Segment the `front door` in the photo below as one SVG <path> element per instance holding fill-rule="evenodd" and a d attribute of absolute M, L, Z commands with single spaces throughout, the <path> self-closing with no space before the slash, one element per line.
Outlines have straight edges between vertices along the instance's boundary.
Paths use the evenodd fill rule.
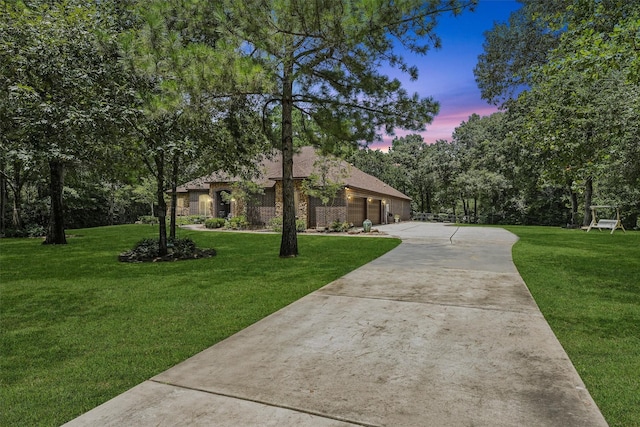
<path fill-rule="evenodd" d="M 229 202 L 224 201 L 221 195 L 222 191 L 219 191 L 215 193 L 216 195 L 216 216 L 220 218 L 226 218 L 230 215 L 231 211 L 231 207 Z"/>

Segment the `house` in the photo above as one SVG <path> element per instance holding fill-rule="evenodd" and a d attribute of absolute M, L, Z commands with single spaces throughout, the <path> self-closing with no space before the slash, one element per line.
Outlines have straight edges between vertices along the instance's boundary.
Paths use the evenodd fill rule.
<path fill-rule="evenodd" d="M 376 178 L 365 173 L 344 161 L 330 156 L 320 156 L 313 147 L 303 147 L 293 156 L 293 170 L 295 194 L 296 216 L 306 222 L 308 228 L 328 226 L 334 221 L 347 222 L 357 226 L 362 226 L 364 220 L 368 219 L 374 224 L 393 222 L 396 216 L 401 220 L 409 220 L 411 199 L 407 196 Z M 221 217 L 245 215 L 252 225 L 266 225 L 273 218 L 282 216 L 283 207 L 282 198 L 282 160 L 279 154 L 272 159 L 264 159 L 258 168 L 260 172 L 252 181 L 263 189 L 263 194 L 259 194 L 242 201 L 233 199 L 232 194 L 233 186 L 241 181 L 239 177 L 233 177 L 221 172 L 217 172 L 197 179 L 178 187 L 177 215 L 202 215 L 210 217 Z M 339 183 L 335 197 L 327 203 L 323 204 L 320 198 L 310 195 L 308 189 L 311 183 L 315 183 L 317 187 L 323 187 L 323 183 Z"/>

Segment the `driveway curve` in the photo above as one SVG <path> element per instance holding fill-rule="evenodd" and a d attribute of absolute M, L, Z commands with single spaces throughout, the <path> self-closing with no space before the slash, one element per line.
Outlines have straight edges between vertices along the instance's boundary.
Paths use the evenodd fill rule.
<path fill-rule="evenodd" d="M 397 248 L 214 346 L 66 424 L 70 426 L 164 426 L 183 425 L 212 426 L 603 426 L 607 425 L 559 342 L 551 331 L 512 262 L 511 248 L 518 238 L 503 229 L 447 226 L 443 224 L 407 222 L 379 227 L 382 231 L 404 240 Z"/>

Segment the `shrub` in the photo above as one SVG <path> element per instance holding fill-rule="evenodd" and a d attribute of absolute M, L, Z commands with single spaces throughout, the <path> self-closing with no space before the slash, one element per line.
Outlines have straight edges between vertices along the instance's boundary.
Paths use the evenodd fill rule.
<path fill-rule="evenodd" d="M 245 216 L 237 216 L 229 219 L 225 224 L 226 228 L 229 228 L 234 230 L 238 230 L 246 228 L 249 224 Z"/>
<path fill-rule="evenodd" d="M 39 225 L 35 224 L 32 224 L 28 226 L 26 230 L 28 237 L 41 237 L 46 235 L 46 232 L 45 228 Z"/>
<path fill-rule="evenodd" d="M 225 224 L 225 219 L 223 218 L 208 218 L 204 223 L 206 228 L 211 229 L 222 228 Z"/>
<path fill-rule="evenodd" d="M 175 256 L 173 257 L 186 258 L 191 257 L 196 251 L 196 246 L 194 241 L 188 238 L 180 239 L 169 240 L 168 247 L 169 251 Z"/>
<path fill-rule="evenodd" d="M 216 253 L 214 249 L 198 249 L 193 241 L 189 238 L 179 239 L 179 238 L 168 241 L 168 254 L 163 257 L 159 257 L 159 243 L 157 239 L 147 238 L 138 242 L 131 250 L 120 254 L 119 260 L 123 262 L 138 262 L 161 261 L 172 261 L 184 259 L 194 259 L 214 256 Z"/>
<path fill-rule="evenodd" d="M 182 225 L 199 224 L 203 224 L 205 221 L 206 217 L 202 215 L 190 215 L 186 216 L 176 216 L 176 224 L 180 226 Z M 166 219 L 168 223 L 170 220 L 170 216 L 168 215 Z"/>
<path fill-rule="evenodd" d="M 282 232 L 283 221 L 283 217 L 275 217 L 270 219 L 269 223 L 269 227 L 273 229 L 274 231 L 278 232 Z"/>
<path fill-rule="evenodd" d="M 350 224 L 348 222 L 344 222 L 337 220 L 331 224 L 330 229 L 331 231 L 338 232 L 342 232 L 346 231 L 350 228 Z"/>
<path fill-rule="evenodd" d="M 204 224 L 206 221 L 206 217 L 202 215 L 191 215 L 186 217 L 188 223 L 193 224 Z"/>
<path fill-rule="evenodd" d="M 278 232 L 282 232 L 283 226 L 283 217 L 273 217 L 269 222 L 268 226 L 274 231 Z M 302 232 L 306 231 L 306 221 L 301 219 L 296 219 L 296 232 Z"/>
<path fill-rule="evenodd" d="M 157 239 L 145 238 L 136 243 L 131 250 L 120 254 L 119 261 L 134 262 L 139 262 L 153 259 L 159 256 L 159 242 Z"/>
<path fill-rule="evenodd" d="M 2 237 L 11 238 L 23 238 L 28 237 L 28 235 L 27 230 L 23 229 L 6 229 Z"/>

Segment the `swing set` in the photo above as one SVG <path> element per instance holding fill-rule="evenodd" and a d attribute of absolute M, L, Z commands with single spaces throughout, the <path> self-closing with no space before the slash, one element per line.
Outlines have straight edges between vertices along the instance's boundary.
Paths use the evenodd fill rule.
<path fill-rule="evenodd" d="M 589 232 L 593 228 L 597 228 L 600 232 L 603 229 L 610 229 L 612 235 L 616 229 L 622 229 L 626 235 L 626 231 L 623 226 L 620 219 L 619 209 L 617 206 L 597 205 L 590 206 L 592 216 L 592 220 L 586 231 Z M 615 209 L 616 215 L 616 219 L 598 219 L 598 218 L 596 213 L 597 209 Z"/>

